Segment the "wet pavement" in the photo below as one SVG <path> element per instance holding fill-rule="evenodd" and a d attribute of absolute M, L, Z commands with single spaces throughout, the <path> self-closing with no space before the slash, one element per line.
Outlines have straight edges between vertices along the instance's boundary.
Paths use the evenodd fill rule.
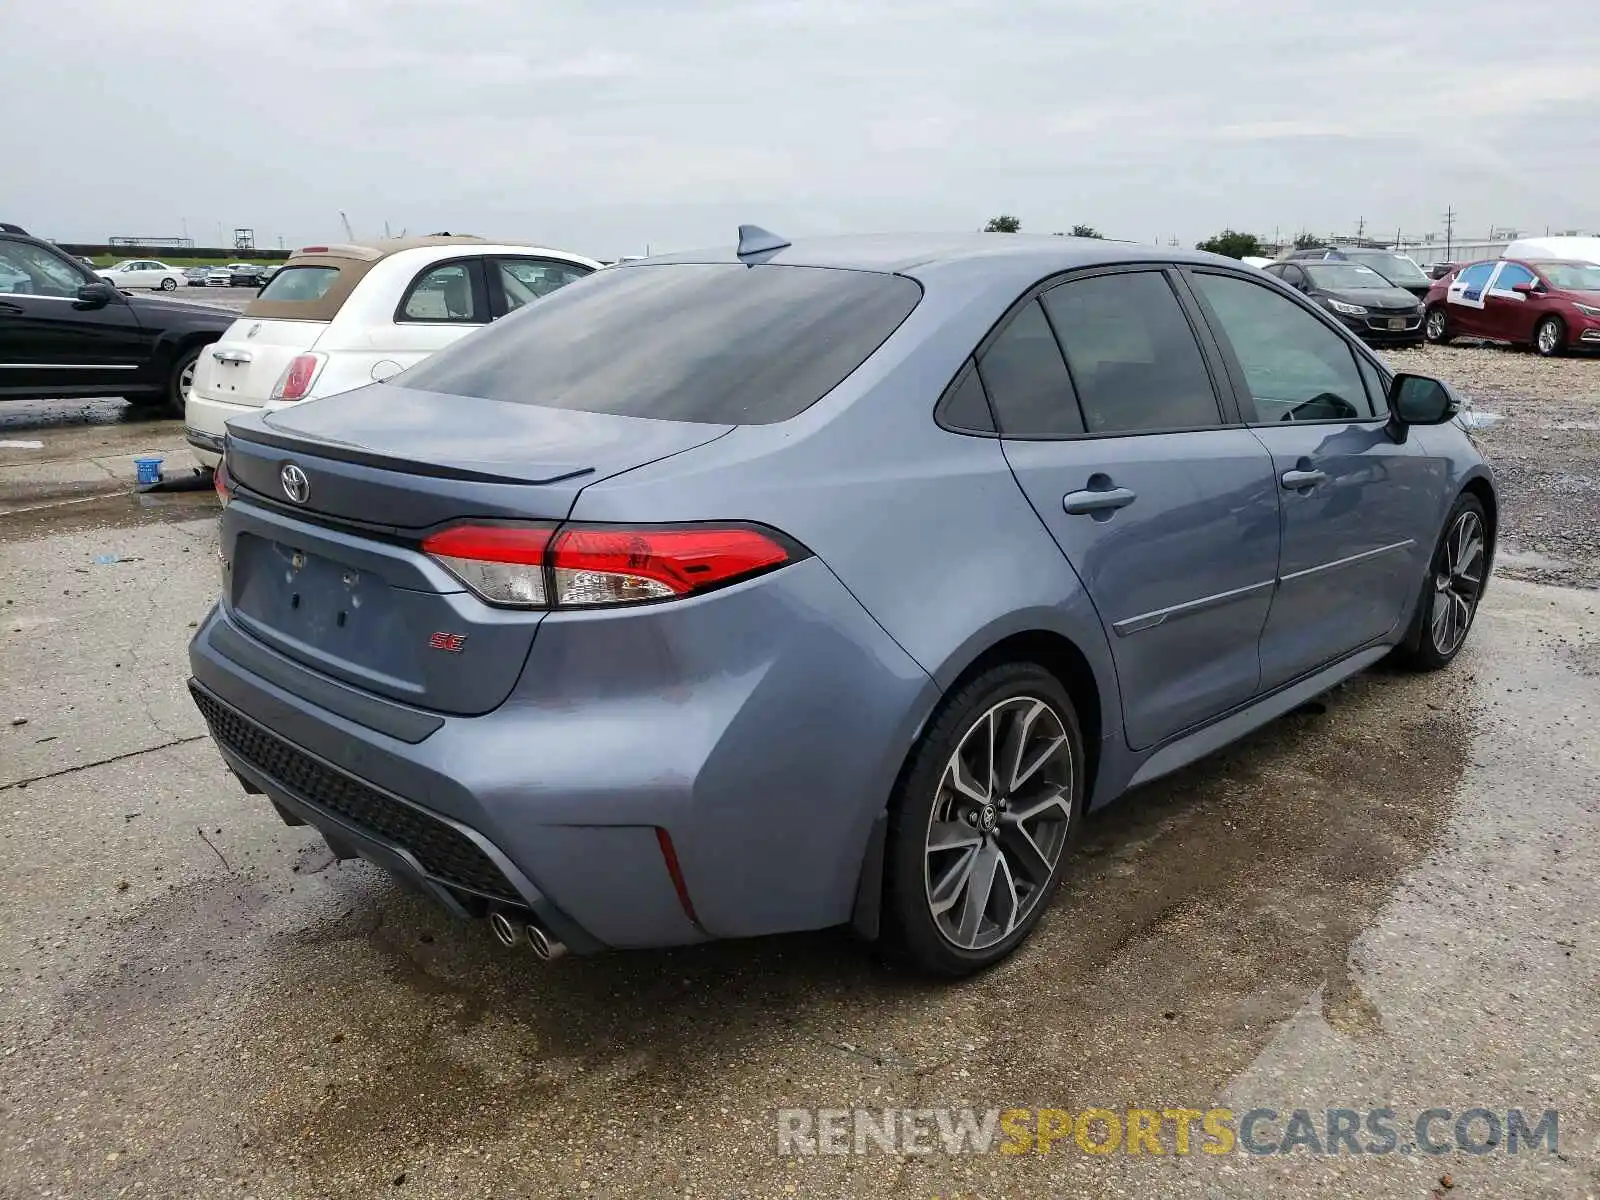
<path fill-rule="evenodd" d="M 155 449 L 185 468 L 178 423 L 136 419 L 112 403 L 0 410 L 0 439 L 40 439 L 39 451 L 0 450 L 0 835 L 9 868 L 0 873 L 0 1197 L 1119 1196 L 1582 1197 L 1600 1192 L 1600 1029 L 1593 1015 L 1600 991 L 1600 593 L 1499 578 L 1466 651 L 1448 672 L 1420 678 L 1377 668 L 1235 747 L 1092 817 L 1061 894 L 1028 947 L 982 979 L 940 987 L 889 969 L 845 934 L 829 933 L 553 963 L 502 949 L 481 926 L 456 925 L 364 863 L 334 863 L 316 835 L 286 826 L 224 771 L 184 690 L 184 644 L 216 592 L 214 513 L 208 493 L 133 497 L 131 455 Z M 778 1108 L 1232 1108 L 1560 1111 L 1559 1154 L 1173 1155 L 1085 1154 L 1070 1137 L 1045 1155 L 778 1155 Z"/>

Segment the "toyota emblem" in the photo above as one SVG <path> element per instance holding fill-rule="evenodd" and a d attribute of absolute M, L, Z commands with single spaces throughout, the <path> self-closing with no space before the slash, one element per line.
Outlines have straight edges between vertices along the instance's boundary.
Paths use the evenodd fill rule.
<path fill-rule="evenodd" d="M 301 505 L 307 500 L 310 488 L 310 482 L 305 472 L 297 464 L 287 463 L 280 471 L 280 482 L 284 493 L 290 501 Z"/>

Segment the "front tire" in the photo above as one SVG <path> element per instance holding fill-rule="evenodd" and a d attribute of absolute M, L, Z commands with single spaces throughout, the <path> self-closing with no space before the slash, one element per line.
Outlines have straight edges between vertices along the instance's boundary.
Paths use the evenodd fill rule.
<path fill-rule="evenodd" d="M 1425 320 L 1425 337 L 1428 342 L 1442 345 L 1447 344 L 1453 339 L 1453 333 L 1450 327 L 1448 315 L 1444 308 L 1436 305 L 1428 310 Z"/>
<path fill-rule="evenodd" d="M 1394 655 L 1404 667 L 1421 672 L 1438 670 L 1449 664 L 1462 648 L 1472 625 L 1488 571 L 1488 524 L 1483 504 L 1472 494 L 1462 494 L 1452 508 L 1438 542 L 1406 637 Z"/>
<path fill-rule="evenodd" d="M 1566 328 L 1564 322 L 1557 316 L 1546 316 L 1536 327 L 1533 345 L 1539 355 L 1545 357 L 1559 356 L 1565 350 L 1566 336 Z"/>
<path fill-rule="evenodd" d="M 171 292 L 175 290 L 177 286 L 176 281 L 170 277 L 164 277 L 160 284 L 160 289 L 164 292 Z"/>
<path fill-rule="evenodd" d="M 890 805 L 883 947 L 930 974 L 954 978 L 982 970 L 1009 955 L 1032 931 L 1059 886 L 1070 843 L 1080 823 L 1084 795 L 1083 742 L 1074 706 L 1058 679 L 1035 663 L 1004 663 L 983 672 L 946 698 L 914 749 Z"/>

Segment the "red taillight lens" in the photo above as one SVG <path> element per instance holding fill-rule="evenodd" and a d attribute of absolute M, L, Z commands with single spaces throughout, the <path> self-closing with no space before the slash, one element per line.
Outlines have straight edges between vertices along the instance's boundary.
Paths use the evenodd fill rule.
<path fill-rule="evenodd" d="M 555 603 L 566 607 L 666 599 L 715 587 L 789 561 L 789 551 L 771 536 L 749 527 L 691 527 L 671 529 L 588 527 L 564 527 L 551 548 Z"/>
<path fill-rule="evenodd" d="M 218 463 L 213 473 L 213 483 L 216 494 L 222 506 L 226 508 L 231 498 L 231 483 L 227 470 L 225 458 Z"/>
<path fill-rule="evenodd" d="M 425 538 L 421 547 L 475 592 L 492 603 L 525 608 L 546 607 L 545 552 L 553 532 L 553 525 L 518 525 L 512 526 L 462 525 L 440 531 Z"/>
<path fill-rule="evenodd" d="M 325 359 L 325 355 L 308 353 L 296 356 L 284 371 L 273 388 L 270 399 L 277 400 L 296 401 L 306 397 Z"/>
<path fill-rule="evenodd" d="M 487 601 L 520 607 L 581 607 L 666 600 L 714 588 L 789 563 L 805 553 L 775 533 L 750 526 L 629 527 L 566 525 L 558 530 L 543 525 L 461 525 L 428 536 L 421 547 Z"/>

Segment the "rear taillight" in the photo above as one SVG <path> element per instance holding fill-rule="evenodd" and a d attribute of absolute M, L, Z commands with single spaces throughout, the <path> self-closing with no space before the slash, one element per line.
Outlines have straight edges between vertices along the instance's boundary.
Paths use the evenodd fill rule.
<path fill-rule="evenodd" d="M 325 354 L 307 353 L 296 356 L 283 371 L 272 390 L 270 400 L 297 401 L 303 399 L 309 392 L 326 359 Z"/>
<path fill-rule="evenodd" d="M 226 507 L 231 499 L 231 482 L 227 471 L 226 460 L 224 457 L 218 464 L 213 473 L 213 483 L 216 494 L 222 506 Z"/>
<path fill-rule="evenodd" d="M 480 596 L 491 603 L 524 608 L 547 607 L 545 552 L 555 528 L 547 525 L 517 525 L 513 526 L 461 525 L 425 537 L 421 548 Z"/>
<path fill-rule="evenodd" d="M 778 533 L 752 525 L 617 526 L 576 524 L 554 528 L 544 525 L 458 525 L 427 537 L 421 547 L 489 603 L 528 608 L 575 608 L 669 600 L 721 587 L 803 558 L 807 552 Z"/>

